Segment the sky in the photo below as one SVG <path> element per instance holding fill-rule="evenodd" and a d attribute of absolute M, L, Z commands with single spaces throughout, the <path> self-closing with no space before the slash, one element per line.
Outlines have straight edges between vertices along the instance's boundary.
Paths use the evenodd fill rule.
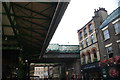
<path fill-rule="evenodd" d="M 54 44 L 67 45 L 79 45 L 78 38 L 77 30 L 78 30 L 84 26 L 88 22 L 92 19 L 92 16 L 94 16 L 94 9 L 99 9 L 99 7 L 101 7 L 105 8 L 108 12 L 108 14 L 109 14 L 118 7 L 118 3 L 120 0 L 71 0 L 65 12 L 63 17 L 62 17 L 61 21 L 58 26 L 56 31 L 55 32 L 51 41 L 50 44 Z"/>

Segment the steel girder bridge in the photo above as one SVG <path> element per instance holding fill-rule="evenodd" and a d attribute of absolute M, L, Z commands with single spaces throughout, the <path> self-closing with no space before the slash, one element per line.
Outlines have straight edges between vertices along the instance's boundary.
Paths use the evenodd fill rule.
<path fill-rule="evenodd" d="M 2 78 L 5 79 L 3 80 L 8 79 L 6 80 L 18 77 L 19 78 L 29 79 L 28 77 L 26 78 L 26 76 L 29 76 L 28 71 L 29 73 L 29 64 L 30 64 L 32 60 L 33 62 L 40 61 L 40 59 L 42 59 L 46 49 L 62 17 L 69 3 L 70 2 L 2 2 L 2 43 Z"/>

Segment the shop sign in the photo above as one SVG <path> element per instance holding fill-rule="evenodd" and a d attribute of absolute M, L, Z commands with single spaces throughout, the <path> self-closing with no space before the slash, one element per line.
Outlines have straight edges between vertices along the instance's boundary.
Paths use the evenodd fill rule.
<path fill-rule="evenodd" d="M 96 68 L 99 67 L 98 63 L 92 63 L 94 64 L 89 64 L 81 66 L 81 69 L 85 70 L 90 69 Z"/>
<path fill-rule="evenodd" d="M 94 65 L 90 65 L 92 66 L 85 66 L 84 69 L 89 69 L 97 67 Z"/>

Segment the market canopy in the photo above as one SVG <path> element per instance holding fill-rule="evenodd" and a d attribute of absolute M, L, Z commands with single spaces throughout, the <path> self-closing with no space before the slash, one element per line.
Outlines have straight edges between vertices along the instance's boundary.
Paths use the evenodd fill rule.
<path fill-rule="evenodd" d="M 22 51 L 23 54 L 25 58 L 29 58 L 30 59 L 42 57 L 45 52 L 46 49 L 56 29 L 57 28 L 60 21 L 68 5 L 68 2 L 3 2 L 2 5 L 3 6 L 2 9 L 2 38 L 3 44 L 2 42 L 3 50 L 18 50 Z M 39 56 L 35 56 L 36 54 L 40 54 Z"/>

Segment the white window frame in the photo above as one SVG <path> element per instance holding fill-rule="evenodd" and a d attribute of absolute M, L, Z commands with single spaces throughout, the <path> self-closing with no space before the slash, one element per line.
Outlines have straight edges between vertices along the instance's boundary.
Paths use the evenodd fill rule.
<path fill-rule="evenodd" d="M 104 40 L 108 40 L 110 37 L 109 31 L 108 28 L 104 29 L 103 32 Z M 104 31 L 106 31 L 107 29 L 107 33 L 105 35 Z M 108 37 L 106 37 L 107 34 Z"/>
<path fill-rule="evenodd" d="M 119 31 L 120 26 L 117 25 L 117 23 L 119 23 L 120 24 L 120 21 L 119 22 L 117 22 L 114 25 L 115 32 L 117 36 L 117 34 L 120 34 L 120 31 Z M 117 26 L 116 25 L 117 25 Z"/>

